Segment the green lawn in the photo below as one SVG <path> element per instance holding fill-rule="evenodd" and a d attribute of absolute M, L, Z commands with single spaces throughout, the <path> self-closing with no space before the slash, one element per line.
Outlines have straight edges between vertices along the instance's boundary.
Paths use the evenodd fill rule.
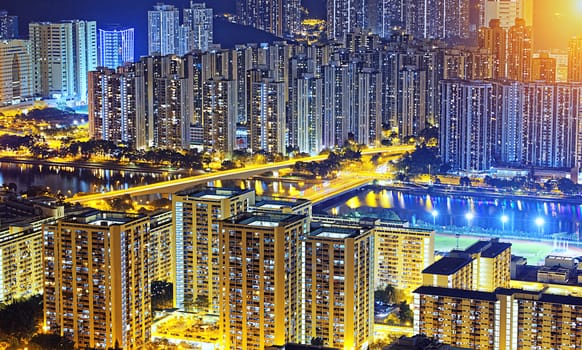
<path fill-rule="evenodd" d="M 528 260 L 528 264 L 535 265 L 543 261 L 546 256 L 551 254 L 562 255 L 580 255 L 580 251 L 570 251 L 565 254 L 553 252 L 553 246 L 552 242 L 547 242 L 529 241 L 509 239 L 503 240 L 502 238 L 501 241 L 512 243 L 511 251 L 513 255 L 523 256 Z M 449 235 L 437 234 L 435 238 L 435 251 L 447 252 L 457 247 L 457 238 L 453 235 Z M 485 237 L 463 235 L 458 239 L 459 249 L 464 249 L 466 248 L 480 239 L 489 239 Z"/>

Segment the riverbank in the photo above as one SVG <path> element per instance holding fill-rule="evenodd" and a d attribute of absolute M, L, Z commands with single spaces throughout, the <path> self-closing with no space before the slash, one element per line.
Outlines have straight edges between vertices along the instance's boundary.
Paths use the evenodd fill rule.
<path fill-rule="evenodd" d="M 432 194 L 446 196 L 458 196 L 475 197 L 499 199 L 501 198 L 514 200 L 529 199 L 551 202 L 562 202 L 570 204 L 582 204 L 582 195 L 566 195 L 560 194 L 550 195 L 546 194 L 509 192 L 498 190 L 492 188 L 478 187 L 465 187 L 441 185 L 433 185 L 429 186 L 410 184 L 372 184 L 367 186 L 370 188 L 402 191 L 417 195 L 430 195 Z"/>
<path fill-rule="evenodd" d="M 56 161 L 31 158 L 0 157 L 0 163 L 24 164 L 35 165 L 71 167 L 90 169 L 103 169 L 119 171 L 140 172 L 163 174 L 167 173 L 172 174 L 193 174 L 189 170 L 169 168 L 170 167 L 158 167 L 144 164 L 136 165 L 123 165 L 116 162 L 102 162 L 98 163 L 92 162 L 75 161 L 71 162 Z M 196 172 L 197 170 L 192 171 Z"/>

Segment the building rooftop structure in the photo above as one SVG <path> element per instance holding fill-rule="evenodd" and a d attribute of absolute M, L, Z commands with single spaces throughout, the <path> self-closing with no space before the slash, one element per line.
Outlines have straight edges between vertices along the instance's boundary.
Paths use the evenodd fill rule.
<path fill-rule="evenodd" d="M 422 271 L 424 273 L 442 275 L 449 275 L 454 273 L 458 271 L 465 266 L 471 263 L 472 259 L 469 257 L 443 257 Z"/>
<path fill-rule="evenodd" d="M 272 198 L 262 197 L 256 201 L 253 210 L 265 210 L 288 211 L 294 211 L 304 206 L 311 206 L 311 201 L 301 198 Z"/>
<path fill-rule="evenodd" d="M 106 226 L 119 225 L 127 223 L 137 219 L 145 218 L 147 215 L 140 214 L 136 214 L 117 212 L 113 212 L 97 210 L 96 209 L 79 213 L 73 216 L 66 217 L 63 221 L 65 222 L 82 224 L 87 225 L 95 225 Z"/>
<path fill-rule="evenodd" d="M 298 219 L 299 220 L 305 217 L 303 215 L 287 214 L 275 213 L 253 212 L 245 212 L 225 220 L 227 222 L 235 224 L 247 225 L 252 226 L 273 227 L 277 227 L 284 226 L 287 224 L 295 223 Z"/>
<path fill-rule="evenodd" d="M 219 200 L 233 197 L 253 191 L 248 189 L 233 188 L 223 187 L 196 187 L 190 189 L 184 190 L 176 193 L 176 195 L 181 196 L 185 196 L 199 199 L 212 200 Z"/>
<path fill-rule="evenodd" d="M 358 236 L 363 233 L 367 232 L 367 230 L 355 228 L 347 227 L 319 227 L 311 230 L 310 236 L 321 238 L 334 239 L 338 239 L 342 240 L 348 238 L 354 238 Z"/>
<path fill-rule="evenodd" d="M 492 258 L 498 255 L 505 250 L 511 247 L 511 243 L 505 243 L 501 242 L 497 239 L 493 239 L 488 241 L 479 241 L 475 243 L 466 249 L 465 250 L 466 253 L 473 254 L 480 253 L 482 257 L 488 258 Z"/>

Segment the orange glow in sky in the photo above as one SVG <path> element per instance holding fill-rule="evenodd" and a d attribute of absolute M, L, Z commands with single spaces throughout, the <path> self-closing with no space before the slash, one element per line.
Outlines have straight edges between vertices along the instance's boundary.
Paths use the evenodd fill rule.
<path fill-rule="evenodd" d="M 534 0 L 534 44 L 537 49 L 548 49 L 553 48 L 562 49 L 566 49 L 570 38 L 574 36 L 582 36 L 582 0 Z"/>

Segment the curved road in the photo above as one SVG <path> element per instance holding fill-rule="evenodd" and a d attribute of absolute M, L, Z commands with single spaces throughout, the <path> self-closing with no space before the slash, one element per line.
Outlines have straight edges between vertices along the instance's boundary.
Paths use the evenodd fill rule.
<path fill-rule="evenodd" d="M 234 176 L 241 178 L 245 178 L 251 175 L 279 169 L 289 167 L 293 165 L 298 161 L 308 162 L 319 161 L 326 159 L 328 155 L 320 155 L 316 156 L 289 160 L 281 162 L 258 165 L 254 165 L 243 168 L 220 171 L 208 174 L 199 175 L 141 186 L 134 187 L 129 189 L 106 192 L 68 198 L 65 201 L 69 203 L 86 203 L 86 202 L 103 200 L 125 195 L 142 195 L 154 193 L 170 193 L 202 183 Z M 411 145 L 393 146 L 384 148 L 368 149 L 361 151 L 362 155 L 367 155 L 380 153 L 384 154 L 393 155 L 400 154 L 414 150 L 415 146 Z"/>

